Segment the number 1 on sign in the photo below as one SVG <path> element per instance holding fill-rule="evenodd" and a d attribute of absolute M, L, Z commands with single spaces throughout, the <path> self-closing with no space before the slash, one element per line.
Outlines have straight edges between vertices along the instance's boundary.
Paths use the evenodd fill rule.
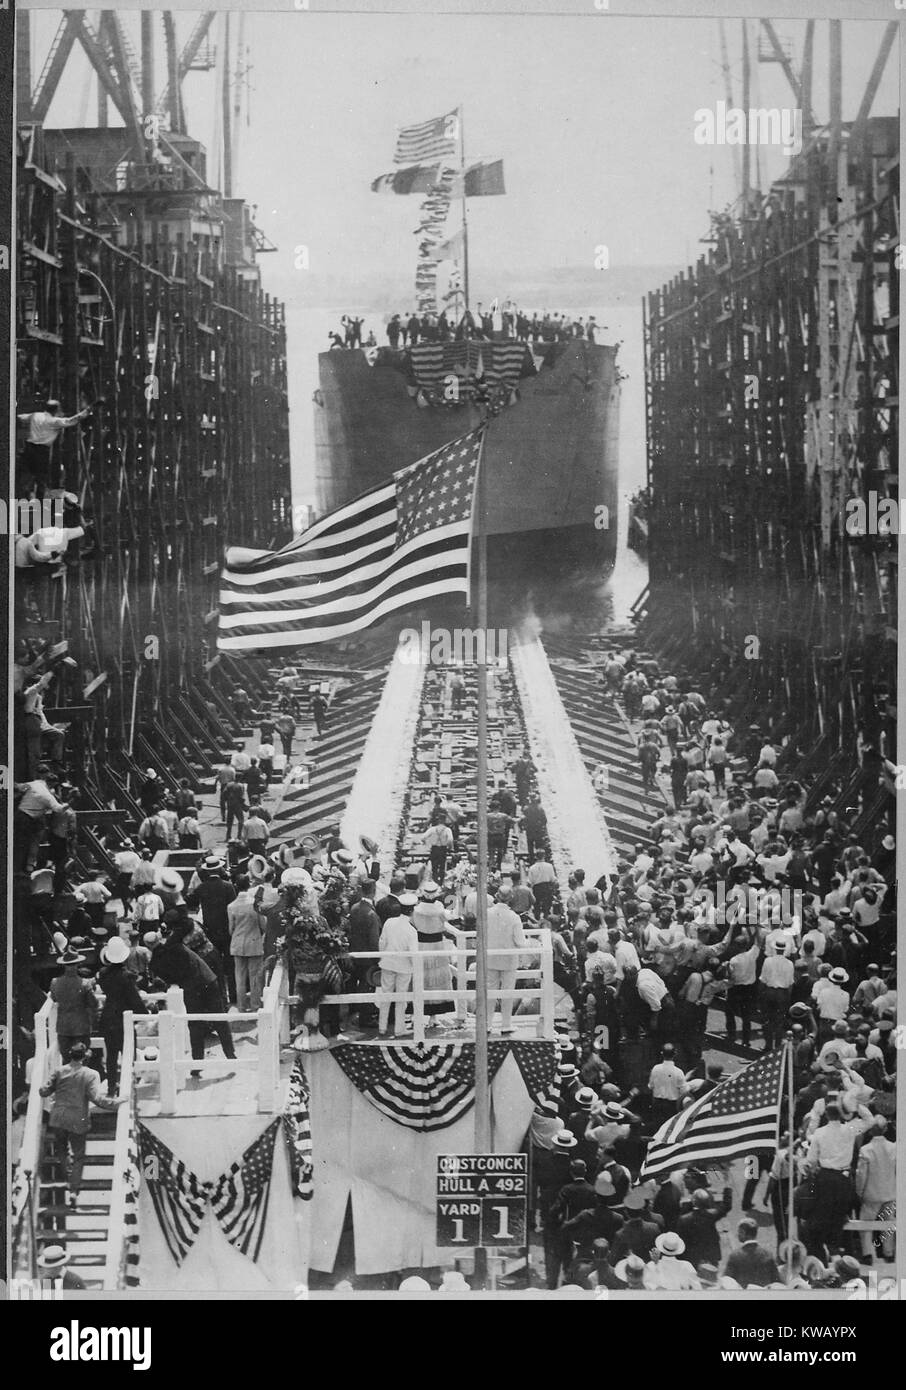
<path fill-rule="evenodd" d="M 494 1234 L 494 1238 L 501 1241 L 509 1239 L 510 1235 L 508 1220 L 509 1214 L 509 1209 L 505 1206 L 494 1206 L 490 1209 L 498 1215 L 498 1229 Z"/>
<path fill-rule="evenodd" d="M 454 1234 L 452 1238 L 452 1243 L 465 1243 L 464 1226 L 463 1218 L 453 1218 Z"/>

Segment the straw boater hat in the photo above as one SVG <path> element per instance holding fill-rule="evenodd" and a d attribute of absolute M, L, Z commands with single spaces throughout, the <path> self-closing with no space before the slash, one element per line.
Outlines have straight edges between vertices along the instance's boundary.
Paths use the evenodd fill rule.
<path fill-rule="evenodd" d="M 165 892 L 173 894 L 182 894 L 184 887 L 184 880 L 178 872 L 170 868 L 162 868 L 156 876 L 157 887 Z"/>
<path fill-rule="evenodd" d="M 562 1062 L 558 1064 L 557 1070 L 561 1081 L 570 1079 L 578 1075 L 578 1068 L 573 1064 L 569 1062 Z"/>
<path fill-rule="evenodd" d="M 290 887 L 299 887 L 311 890 L 314 886 L 312 876 L 302 867 L 293 866 L 284 870 L 280 878 L 280 884 L 281 888 Z"/>
<path fill-rule="evenodd" d="M 258 882 L 262 882 L 268 878 L 270 874 L 270 867 L 267 860 L 263 855 L 258 854 L 254 854 L 249 858 L 248 869 L 249 879 Z"/>
<path fill-rule="evenodd" d="M 425 901 L 435 901 L 441 894 L 443 890 L 438 884 L 431 880 L 427 880 L 422 883 L 419 894 L 420 898 Z"/>
<path fill-rule="evenodd" d="M 849 975 L 847 971 L 841 967 L 836 967 L 830 971 L 828 978 L 832 984 L 843 986 L 849 981 Z"/>
<path fill-rule="evenodd" d="M 645 1263 L 638 1255 L 631 1254 L 615 1265 L 614 1273 L 630 1287 L 641 1287 L 645 1269 Z"/>
<path fill-rule="evenodd" d="M 359 836 L 359 843 L 363 851 L 372 858 L 377 856 L 380 853 L 378 844 L 372 839 L 363 834 Z"/>
<path fill-rule="evenodd" d="M 589 1087 L 580 1087 L 574 1094 L 575 1103 L 581 1108 L 590 1110 L 597 1098 L 593 1089 Z"/>
<path fill-rule="evenodd" d="M 355 862 L 355 857 L 349 850 L 341 848 L 331 853 L 330 858 L 331 863 L 340 868 L 344 869 L 351 868 Z"/>
<path fill-rule="evenodd" d="M 42 1270 L 51 1271 L 60 1270 L 69 1264 L 71 1257 L 63 1245 L 52 1244 L 44 1247 L 37 1257 L 37 1264 Z"/>
<path fill-rule="evenodd" d="M 225 867 L 225 859 L 212 854 L 206 857 L 200 867 L 205 873 L 220 873 Z"/>
<path fill-rule="evenodd" d="M 129 947 L 121 937 L 113 937 L 103 948 L 101 952 L 101 959 L 109 964 L 122 964 L 129 958 Z"/>
<path fill-rule="evenodd" d="M 670 1231 L 665 1231 L 656 1238 L 655 1247 L 663 1256 L 680 1257 L 685 1251 L 685 1243 L 677 1233 Z"/>
<path fill-rule="evenodd" d="M 578 1146 L 578 1141 L 571 1131 L 563 1128 L 554 1138 L 552 1147 L 554 1151 L 563 1152 L 568 1152 L 574 1149 Z"/>

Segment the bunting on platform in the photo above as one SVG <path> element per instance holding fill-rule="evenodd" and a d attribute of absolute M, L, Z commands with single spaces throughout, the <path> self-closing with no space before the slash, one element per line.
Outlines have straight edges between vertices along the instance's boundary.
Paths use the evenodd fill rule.
<path fill-rule="evenodd" d="M 395 1122 L 423 1133 L 450 1127 L 471 1109 L 475 1100 L 475 1048 L 473 1043 L 389 1045 L 383 1048 L 365 1048 L 350 1044 L 333 1048 L 330 1055 L 367 1101 Z M 539 1042 L 519 1043 L 490 1041 L 488 1052 L 489 1083 L 493 1080 L 511 1050 L 531 1094 L 543 1094 L 554 1076 L 556 1064 L 554 1045 Z"/>
<path fill-rule="evenodd" d="M 277 1117 L 258 1137 L 235 1164 L 212 1185 L 211 1202 L 213 1210 L 228 1241 L 253 1261 L 257 1260 L 262 1240 L 272 1177 L 275 1140 L 282 1121 Z"/>
<path fill-rule="evenodd" d="M 282 1118 L 290 1159 L 293 1193 L 304 1200 L 310 1200 L 313 1194 L 313 1167 L 310 1110 L 310 1089 L 301 1058 L 297 1058 L 291 1077 Z"/>
<path fill-rule="evenodd" d="M 143 1176 L 169 1250 L 177 1266 L 184 1261 L 200 1230 L 208 1206 L 209 1184 L 200 1182 L 181 1160 L 143 1124 L 138 1122 L 138 1140 Z"/>

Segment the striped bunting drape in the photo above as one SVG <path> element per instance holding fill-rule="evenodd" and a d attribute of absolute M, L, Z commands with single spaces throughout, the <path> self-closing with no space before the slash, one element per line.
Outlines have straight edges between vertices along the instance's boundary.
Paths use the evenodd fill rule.
<path fill-rule="evenodd" d="M 193 1244 L 206 1214 L 210 1185 L 201 1181 L 167 1146 L 144 1125 L 138 1122 L 138 1139 L 143 1176 L 169 1250 L 176 1264 L 181 1265 Z"/>
<path fill-rule="evenodd" d="M 293 1192 L 303 1200 L 310 1200 L 313 1194 L 313 1168 L 310 1114 L 310 1089 L 300 1056 L 296 1061 L 291 1076 L 282 1118 L 290 1158 Z"/>
<path fill-rule="evenodd" d="M 427 1133 L 449 1127 L 469 1112 L 475 1102 L 475 1046 L 469 1042 L 431 1045 L 406 1044 L 371 1047 L 344 1045 L 332 1047 L 330 1054 L 366 1100 L 392 1120 L 411 1129 Z M 493 1041 L 489 1042 L 489 1082 L 493 1080 L 508 1054 L 512 1051 L 529 1092 L 536 1098 L 547 1090 L 555 1075 L 556 1059 L 554 1043 Z"/>
<path fill-rule="evenodd" d="M 254 1261 L 258 1258 L 262 1241 L 273 1172 L 273 1160 L 276 1137 L 282 1121 L 279 1117 L 274 1119 L 233 1165 L 211 1187 L 211 1205 L 226 1238 L 231 1244 Z"/>
<path fill-rule="evenodd" d="M 218 649 L 224 651 L 263 649 L 330 641 L 371 626 L 387 614 L 431 597 L 468 592 L 473 499 L 483 432 L 482 425 L 395 474 L 393 478 L 319 520 L 302 535 L 278 552 L 228 551 L 221 579 Z"/>

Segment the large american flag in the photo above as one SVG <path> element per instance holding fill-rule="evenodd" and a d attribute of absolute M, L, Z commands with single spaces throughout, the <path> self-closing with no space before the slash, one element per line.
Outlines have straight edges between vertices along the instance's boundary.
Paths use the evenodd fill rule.
<path fill-rule="evenodd" d="M 474 495 L 484 430 L 482 425 L 394 474 L 393 478 L 324 517 L 279 552 L 228 551 L 221 579 L 218 650 L 229 651 L 298 646 L 333 640 L 368 627 L 391 612 L 429 598 L 469 590 L 469 564 Z"/>
<path fill-rule="evenodd" d="M 243 1155 L 212 1187 L 211 1204 L 227 1240 L 253 1261 L 257 1260 L 262 1240 L 272 1176 L 275 1141 L 282 1120 L 278 1117 L 270 1123 Z"/>
<path fill-rule="evenodd" d="M 399 129 L 394 156 L 394 163 L 398 165 L 412 165 L 450 159 L 455 155 L 459 134 L 458 114 L 454 111 L 420 123 Z"/>
<path fill-rule="evenodd" d="M 194 1243 L 206 1213 L 211 1185 L 203 1182 L 156 1136 L 140 1122 L 136 1126 L 143 1176 L 168 1247 L 177 1265 L 181 1264 Z"/>
<path fill-rule="evenodd" d="M 427 1132 L 449 1127 L 469 1111 L 475 1101 L 475 1046 L 470 1043 L 452 1043 L 426 1047 L 421 1044 L 374 1046 L 341 1045 L 330 1050 L 332 1057 L 365 1098 L 381 1112 L 407 1128 Z M 555 1071 L 556 1061 L 553 1043 L 494 1041 L 489 1042 L 489 1081 L 493 1079 L 511 1050 L 529 1091 L 536 1098 L 548 1088 Z"/>
<path fill-rule="evenodd" d="M 783 1091 L 785 1050 L 778 1050 L 743 1069 L 669 1120 L 659 1129 L 652 1140 L 640 1173 L 642 1180 L 691 1164 L 720 1163 L 734 1157 L 777 1148 L 780 1110 Z"/>

